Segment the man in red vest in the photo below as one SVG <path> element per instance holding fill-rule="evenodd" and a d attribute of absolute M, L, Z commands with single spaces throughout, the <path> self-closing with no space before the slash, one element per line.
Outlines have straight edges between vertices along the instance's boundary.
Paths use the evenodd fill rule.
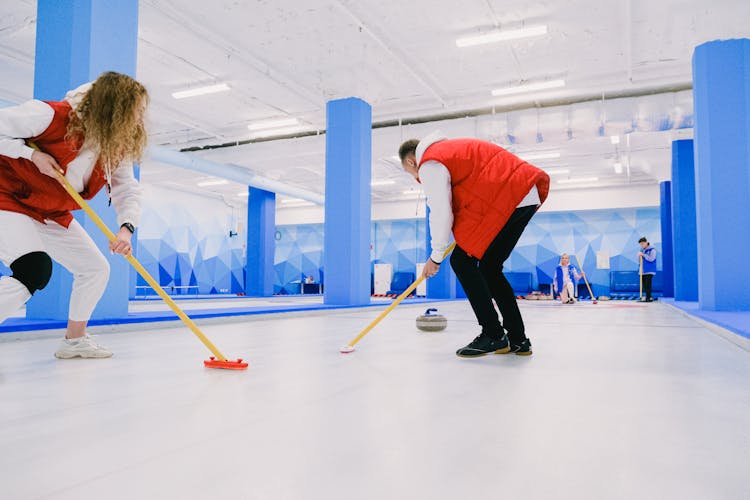
<path fill-rule="evenodd" d="M 461 357 L 477 357 L 492 353 L 503 354 L 532 355 L 531 342 L 526 336 L 523 321 L 511 286 L 502 272 L 503 266 L 532 216 L 547 197 L 549 189 L 549 175 L 495 144 L 475 139 L 460 139 L 448 140 L 434 134 L 420 141 L 414 139 L 404 142 L 398 151 L 403 168 L 423 185 L 430 211 L 429 218 L 432 252 L 424 267 L 423 275 L 428 278 L 438 273 L 452 230 L 456 244 L 450 262 L 464 290 L 482 329 L 481 334 L 455 354 Z M 492 303 L 493 298 L 502 316 L 502 324 Z"/>
<path fill-rule="evenodd" d="M 146 144 L 143 116 L 148 102 L 147 90 L 130 76 L 107 71 L 95 81 L 68 93 L 63 101 L 47 101 L 31 100 L 17 106 L 0 109 L 0 260 L 10 267 L 13 275 L 0 277 L 0 323 L 16 311 L 37 291 L 45 288 L 51 276 L 53 258 L 74 275 L 66 335 L 54 355 L 59 358 L 102 358 L 112 356 L 110 351 L 93 341 L 85 329 L 91 314 L 104 291 L 109 277 L 109 263 L 79 223 L 74 219 L 70 211 L 80 208 L 61 185 L 58 176 L 62 174 L 85 199 L 92 199 L 105 185 L 118 215 L 119 232 L 108 250 L 120 254 L 131 253 L 131 237 L 140 216 L 140 187 L 133 173 L 132 162 L 140 158 Z"/>

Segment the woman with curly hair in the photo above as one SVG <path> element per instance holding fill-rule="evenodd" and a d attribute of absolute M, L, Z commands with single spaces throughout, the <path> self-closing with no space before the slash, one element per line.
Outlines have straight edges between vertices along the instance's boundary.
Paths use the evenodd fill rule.
<path fill-rule="evenodd" d="M 126 255 L 131 252 L 131 238 L 140 217 L 140 187 L 134 176 L 132 162 L 140 160 L 146 145 L 144 114 L 149 100 L 147 90 L 130 76 L 107 71 L 97 79 L 70 92 L 59 102 L 28 101 L 17 106 L 0 109 L 0 259 L 12 269 L 13 275 L 0 278 L 0 322 L 19 309 L 36 291 L 45 288 L 50 278 L 54 259 L 74 275 L 66 335 L 55 354 L 59 358 L 109 358 L 112 353 L 92 340 L 86 332 L 86 325 L 107 284 L 110 264 L 70 212 L 79 208 L 63 188 L 58 176 L 62 174 L 85 199 L 91 199 L 105 186 L 117 213 L 120 229 L 109 248 L 111 252 Z"/>

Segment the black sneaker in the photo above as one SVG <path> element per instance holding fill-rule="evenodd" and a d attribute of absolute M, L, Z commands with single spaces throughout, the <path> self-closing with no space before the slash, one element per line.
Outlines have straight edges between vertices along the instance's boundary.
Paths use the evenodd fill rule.
<path fill-rule="evenodd" d="M 513 353 L 520 356 L 528 356 L 532 355 L 532 350 L 530 341 L 527 337 L 522 343 L 518 344 L 511 344 L 510 347 L 509 353 Z"/>
<path fill-rule="evenodd" d="M 500 338 L 494 338 L 482 333 L 466 346 L 456 351 L 457 356 L 470 358 L 483 356 L 492 353 L 503 354 L 510 351 L 510 345 L 506 333 Z"/>

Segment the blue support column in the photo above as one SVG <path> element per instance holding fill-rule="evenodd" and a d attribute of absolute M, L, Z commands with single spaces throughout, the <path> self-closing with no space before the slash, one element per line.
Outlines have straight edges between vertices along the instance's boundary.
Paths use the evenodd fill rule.
<path fill-rule="evenodd" d="M 274 283 L 275 223 L 275 193 L 260 189 L 249 187 L 249 192 L 247 218 L 247 239 L 245 292 L 247 296 L 272 296 Z"/>
<path fill-rule="evenodd" d="M 371 167 L 371 132 L 372 122 L 370 105 L 356 97 L 327 102 L 327 109 L 324 250 L 324 304 L 359 305 L 369 304 L 370 298 Z"/>
<path fill-rule="evenodd" d="M 696 193 L 694 157 L 694 146 L 693 139 L 672 141 L 672 237 L 674 261 L 674 300 L 694 302 L 698 301 L 698 272 L 696 214 Z M 664 246 L 665 239 L 661 238 Z"/>
<path fill-rule="evenodd" d="M 672 239 L 672 215 L 671 192 L 671 181 L 664 181 L 660 183 L 660 212 L 662 251 L 662 266 L 663 288 L 662 292 L 664 297 L 674 297 L 674 261 Z"/>
<path fill-rule="evenodd" d="M 138 26 L 138 0 L 72 0 L 63 2 L 56 0 L 39 0 L 37 4 L 36 41 L 34 85 L 34 97 L 43 100 L 61 100 L 68 90 L 95 79 L 104 71 L 112 70 L 135 76 Z M 102 298 L 93 314 L 93 318 L 127 317 L 130 278 L 129 265 L 123 257 L 109 255 L 107 239 L 100 231 L 80 210 L 74 214 L 109 260 L 111 267 L 110 280 Z M 72 276 L 55 263 L 52 280 L 46 289 L 34 295 L 27 305 L 27 319 L 67 319 Z M 90 204 L 110 228 L 117 230 L 115 211 L 108 204 L 107 194 L 103 191 Z"/>
<path fill-rule="evenodd" d="M 447 257 L 441 265 L 438 273 L 427 280 L 427 298 L 438 298 L 445 299 L 456 298 L 456 288 L 461 285 L 457 283 L 457 278 L 449 263 L 450 256 Z M 426 259 L 429 259 L 432 251 L 431 242 L 431 234 L 429 220 L 430 209 L 427 206 L 426 213 Z"/>
<path fill-rule="evenodd" d="M 139 291 L 136 288 L 138 280 L 138 273 L 133 266 L 129 266 L 129 271 L 128 295 L 129 299 L 134 299 Z M 136 232 L 132 237 L 132 248 L 133 256 L 138 260 L 138 247 L 137 243 L 138 233 L 137 229 Z M 134 163 L 134 177 L 140 181 L 140 165 Z"/>
<path fill-rule="evenodd" d="M 695 124 L 695 158 L 699 292 L 699 306 L 701 310 L 722 311 L 750 311 L 750 266 L 745 265 L 750 242 L 750 39 L 706 42 L 695 49 L 693 61 Z"/>

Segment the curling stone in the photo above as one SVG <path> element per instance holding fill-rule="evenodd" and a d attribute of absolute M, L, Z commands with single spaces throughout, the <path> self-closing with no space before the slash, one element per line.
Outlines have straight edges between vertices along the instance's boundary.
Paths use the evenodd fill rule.
<path fill-rule="evenodd" d="M 443 315 L 437 314 L 437 309 L 433 308 L 429 308 L 423 315 L 421 315 L 416 318 L 416 325 L 419 330 L 426 331 L 439 331 L 444 330 L 447 326 L 447 320 Z"/>

